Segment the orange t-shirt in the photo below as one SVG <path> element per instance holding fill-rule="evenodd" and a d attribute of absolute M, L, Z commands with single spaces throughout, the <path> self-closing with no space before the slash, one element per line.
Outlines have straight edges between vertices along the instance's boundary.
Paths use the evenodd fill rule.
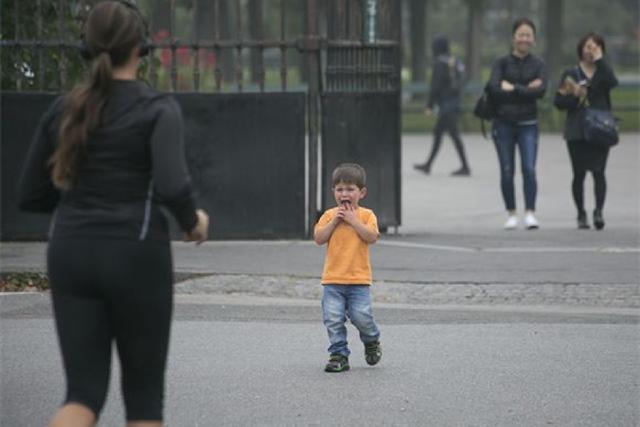
<path fill-rule="evenodd" d="M 362 240 L 352 226 L 343 221 L 335 228 L 327 244 L 327 249 L 321 284 L 370 285 L 372 281 L 372 275 L 369 254 L 368 244 Z M 360 221 L 368 227 L 378 233 L 377 219 L 372 210 L 358 206 L 356 213 Z M 326 211 L 321 217 L 315 227 L 326 226 L 337 213 L 338 207 Z"/>

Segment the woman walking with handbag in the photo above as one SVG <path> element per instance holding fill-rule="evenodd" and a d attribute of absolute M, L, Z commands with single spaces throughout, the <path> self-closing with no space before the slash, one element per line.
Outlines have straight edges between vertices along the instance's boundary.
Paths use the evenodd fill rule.
<path fill-rule="evenodd" d="M 594 180 L 595 200 L 595 208 L 593 212 L 593 224 L 596 229 L 601 230 L 605 226 L 603 211 L 607 188 L 605 172 L 609 151 L 609 145 L 585 136 L 585 120 L 586 106 L 596 110 L 611 111 L 610 92 L 618 83 L 615 74 L 603 57 L 605 50 L 605 41 L 599 34 L 589 33 L 582 38 L 577 45 L 578 65 L 567 70 L 562 75 L 559 88 L 555 96 L 554 103 L 557 108 L 567 111 L 564 133 L 571 161 L 573 173 L 572 188 L 573 199 L 577 210 L 577 225 L 580 230 L 590 228 L 584 205 L 584 182 L 587 172 L 591 171 Z"/>
<path fill-rule="evenodd" d="M 521 18 L 514 23 L 512 29 L 512 52 L 493 63 L 488 89 L 492 100 L 495 105 L 495 116 L 493 121 L 492 132 L 500 164 L 501 190 L 508 216 L 503 228 L 508 230 L 515 229 L 519 222 L 516 211 L 514 180 L 515 164 L 515 151 L 517 146 L 520 155 L 524 185 L 525 207 L 524 225 L 526 229 L 536 229 L 540 226 L 534 214 L 537 190 L 536 172 L 535 168 L 538 144 L 537 100 L 543 96 L 546 90 L 547 81 L 544 62 L 530 52 L 535 42 L 535 26 L 532 21 L 526 18 Z"/>
<path fill-rule="evenodd" d="M 51 221 L 47 260 L 54 314 L 68 390 L 63 405 L 53 417 L 50 426 L 90 426 L 96 423 L 106 398 L 110 374 L 112 344 L 116 343 L 122 374 L 121 384 L 128 426 L 161 426 L 163 414 L 164 381 L 172 310 L 173 284 L 172 258 L 167 221 L 161 209 L 165 207 L 173 214 L 188 240 L 199 243 L 207 239 L 209 219 L 205 212 L 197 209 L 185 159 L 180 108 L 174 99 L 135 79 L 141 57 L 148 51 L 146 22 L 135 5 L 121 0 L 98 3 L 89 13 L 84 26 L 82 56 L 91 61 L 91 71 L 86 82 L 76 86 L 70 93 L 56 99 L 40 121 L 25 164 L 20 187 L 20 207 L 27 211 L 55 212 Z"/>

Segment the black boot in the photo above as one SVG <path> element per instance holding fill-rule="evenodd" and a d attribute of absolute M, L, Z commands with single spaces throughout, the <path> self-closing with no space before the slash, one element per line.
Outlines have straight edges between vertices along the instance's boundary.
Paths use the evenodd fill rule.
<path fill-rule="evenodd" d="M 578 214 L 577 221 L 577 225 L 578 229 L 590 229 L 590 226 L 588 222 L 587 215 L 585 211 L 580 211 Z"/>
<path fill-rule="evenodd" d="M 452 176 L 470 176 L 471 174 L 470 169 L 466 166 L 464 166 L 459 169 L 451 173 Z"/>
<path fill-rule="evenodd" d="M 601 230 L 604 228 L 605 224 L 603 217 L 602 212 L 600 209 L 595 209 L 593 212 L 593 221 L 594 225 L 597 230 Z"/>
<path fill-rule="evenodd" d="M 420 164 L 414 164 L 414 168 L 428 175 L 430 174 L 430 170 L 431 166 L 427 161 L 426 163 Z"/>

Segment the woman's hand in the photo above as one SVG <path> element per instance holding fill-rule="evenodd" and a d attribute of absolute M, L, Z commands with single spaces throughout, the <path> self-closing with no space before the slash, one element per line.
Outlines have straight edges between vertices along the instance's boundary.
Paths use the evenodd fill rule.
<path fill-rule="evenodd" d="M 528 85 L 528 87 L 533 89 L 541 87 L 543 83 L 542 79 L 538 78 L 534 79 L 536 80 L 531 81 Z"/>
<path fill-rule="evenodd" d="M 503 91 L 510 92 L 514 90 L 514 85 L 505 80 L 502 80 L 501 83 L 501 88 Z"/>
<path fill-rule="evenodd" d="M 209 221 L 209 216 L 205 211 L 201 209 L 197 209 L 196 212 L 197 218 L 197 222 L 193 229 L 186 233 L 184 240 L 196 242 L 196 245 L 199 245 L 208 239 Z"/>
<path fill-rule="evenodd" d="M 592 57 L 594 62 L 597 61 L 603 57 L 603 53 L 602 48 L 598 45 L 594 43 L 594 45 L 591 51 Z"/>

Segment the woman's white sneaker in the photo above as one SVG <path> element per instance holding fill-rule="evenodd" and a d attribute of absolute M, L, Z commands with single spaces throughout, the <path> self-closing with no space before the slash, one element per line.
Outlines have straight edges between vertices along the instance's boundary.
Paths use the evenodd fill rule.
<path fill-rule="evenodd" d="M 524 220 L 524 224 L 526 229 L 530 230 L 539 228 L 539 223 L 537 219 L 535 217 L 533 213 L 530 212 L 525 215 Z"/>
<path fill-rule="evenodd" d="M 519 223 L 518 217 L 514 215 L 510 215 L 504 225 L 504 229 L 508 230 L 512 230 L 517 228 Z"/>

